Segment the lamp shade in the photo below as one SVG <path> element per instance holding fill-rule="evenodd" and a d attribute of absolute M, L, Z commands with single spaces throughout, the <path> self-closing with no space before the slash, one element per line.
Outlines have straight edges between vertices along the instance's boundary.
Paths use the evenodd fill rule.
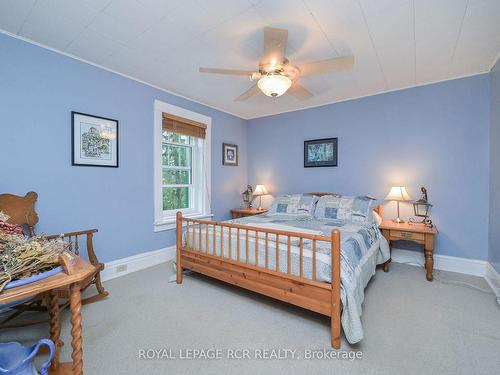
<path fill-rule="evenodd" d="M 279 74 L 268 74 L 270 75 L 265 75 L 260 78 L 257 84 L 260 90 L 266 95 L 272 97 L 277 97 L 282 95 L 291 87 L 292 81 L 286 76 Z"/>
<path fill-rule="evenodd" d="M 385 200 L 396 201 L 408 201 L 412 200 L 406 189 L 406 187 L 402 186 L 394 186 L 396 187 L 391 187 L 390 191 L 385 198 Z"/>
<path fill-rule="evenodd" d="M 257 185 L 256 184 L 253 194 L 255 196 L 269 195 L 268 194 L 267 190 L 264 185 L 259 185 L 261 184 Z"/>

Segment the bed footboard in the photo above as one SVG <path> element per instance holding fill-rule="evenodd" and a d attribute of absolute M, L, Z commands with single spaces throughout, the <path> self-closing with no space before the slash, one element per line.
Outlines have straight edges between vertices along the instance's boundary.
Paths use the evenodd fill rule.
<path fill-rule="evenodd" d="M 336 349 L 340 349 L 341 331 L 340 268 L 340 232 L 334 229 L 329 236 L 316 235 L 213 221 L 185 218 L 178 211 L 176 226 L 176 282 L 182 284 L 182 269 L 188 269 L 255 292 L 314 311 L 331 318 L 331 345 Z M 317 241 L 327 242 L 331 248 L 331 284 L 317 280 L 316 269 Z M 307 239 L 312 245 L 312 268 L 311 277 L 307 277 L 304 268 L 304 243 Z M 299 271 L 292 273 L 291 250 L 292 238 L 299 249 Z M 274 266 L 271 268 L 269 242 L 273 240 L 278 248 L 275 252 Z M 286 261 L 280 269 L 280 245 L 286 249 Z M 255 240 L 252 245 L 249 240 L 251 234 Z M 186 242 L 183 241 L 183 229 L 186 236 Z M 250 256 L 254 256 L 254 262 L 249 261 Z M 224 235 L 230 240 L 225 244 Z M 218 231 L 220 238 L 218 242 L 216 235 Z M 258 261 L 262 256 L 263 262 Z"/>

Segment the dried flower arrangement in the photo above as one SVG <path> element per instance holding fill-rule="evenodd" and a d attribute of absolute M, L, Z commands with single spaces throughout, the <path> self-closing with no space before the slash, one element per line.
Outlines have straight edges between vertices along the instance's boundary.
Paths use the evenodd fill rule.
<path fill-rule="evenodd" d="M 45 239 L 43 235 L 29 238 L 19 233 L 19 227 L 4 222 L 9 219 L 6 215 L 0 212 L 0 293 L 10 281 L 26 278 L 54 268 L 59 265 L 59 255 L 66 251 L 67 245 L 62 239 L 52 240 Z"/>

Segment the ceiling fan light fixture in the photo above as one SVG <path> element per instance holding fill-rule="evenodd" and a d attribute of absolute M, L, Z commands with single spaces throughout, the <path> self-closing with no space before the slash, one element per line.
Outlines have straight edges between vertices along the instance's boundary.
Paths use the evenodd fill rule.
<path fill-rule="evenodd" d="M 257 84 L 259 88 L 266 96 L 273 97 L 277 97 L 283 95 L 290 87 L 292 83 L 289 77 L 279 74 L 270 74 L 262 76 L 258 81 Z"/>
<path fill-rule="evenodd" d="M 199 72 L 204 73 L 244 76 L 250 79 L 253 83 L 251 87 L 234 99 L 237 102 L 242 102 L 261 92 L 267 96 L 272 97 L 277 97 L 287 93 L 299 100 L 306 101 L 314 95 L 299 83 L 301 76 L 309 76 L 318 74 L 333 73 L 352 69 L 354 65 L 354 56 L 343 56 L 312 62 L 298 66 L 293 65 L 286 57 L 286 50 L 288 38 L 288 31 L 285 29 L 281 29 L 270 27 L 264 27 L 264 45 L 263 54 L 258 63 L 258 71 L 216 68 L 210 68 L 200 67 Z"/>

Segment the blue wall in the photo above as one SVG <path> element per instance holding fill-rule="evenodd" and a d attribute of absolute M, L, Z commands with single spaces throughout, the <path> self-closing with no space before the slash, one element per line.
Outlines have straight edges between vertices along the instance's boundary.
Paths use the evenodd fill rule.
<path fill-rule="evenodd" d="M 107 261 L 165 247 L 174 244 L 174 231 L 153 233 L 154 210 L 153 193 L 153 100 L 158 99 L 212 117 L 212 210 L 217 219 L 228 219 L 230 208 L 239 206 L 241 192 L 246 185 L 247 169 L 246 124 L 244 120 L 175 96 L 123 77 L 18 40 L 0 34 L 0 191 L 24 195 L 30 189 L 39 193 L 37 208 L 41 219 L 37 231 L 47 233 L 62 232 L 87 228 L 100 228 L 96 240 L 96 249 L 101 260 Z M 70 114 L 72 110 L 117 119 L 120 123 L 120 168 L 71 167 Z M 221 166 L 221 142 L 239 144 L 240 167 Z"/>
<path fill-rule="evenodd" d="M 490 106 L 491 110 L 490 121 L 491 126 L 490 129 L 490 205 L 489 228 L 489 261 L 500 274 L 500 59 L 490 72 L 491 102 Z"/>
<path fill-rule="evenodd" d="M 368 194 L 383 199 L 392 185 L 406 185 L 413 198 L 419 198 L 419 186 L 427 186 L 430 201 L 434 204 L 432 216 L 440 232 L 436 246 L 436 253 L 478 259 L 487 259 L 488 255 L 489 127 L 489 76 L 485 75 L 450 81 L 304 110 L 252 120 L 248 123 L 249 182 L 266 184 L 274 194 L 289 192 L 330 191 L 346 194 Z M 303 168 L 303 140 L 329 137 L 339 137 L 339 166 L 335 168 Z M 386 218 L 394 217 L 395 202 L 386 205 Z M 412 213 L 410 204 L 402 204 L 404 216 L 408 217 Z"/>

